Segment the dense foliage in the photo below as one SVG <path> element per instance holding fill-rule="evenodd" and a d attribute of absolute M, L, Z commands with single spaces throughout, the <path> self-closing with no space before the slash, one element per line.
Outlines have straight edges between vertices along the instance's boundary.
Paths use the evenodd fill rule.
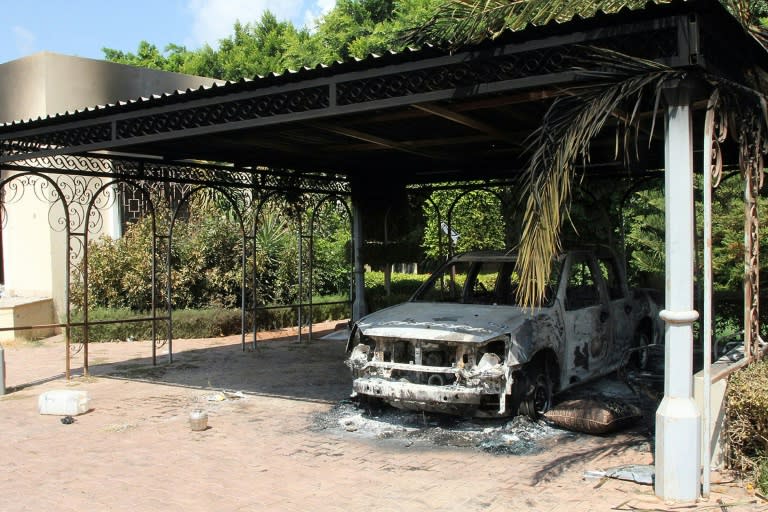
<path fill-rule="evenodd" d="M 320 18 L 312 29 L 295 27 L 291 22 L 278 20 L 270 11 L 265 12 L 260 19 L 234 25 L 232 35 L 219 41 L 218 48 L 207 45 L 194 50 L 175 44 L 168 44 L 163 50 L 145 41 L 140 42 L 135 53 L 108 48 L 103 49 L 105 58 L 110 61 L 143 67 L 230 80 L 268 75 L 271 71 L 279 73 L 289 69 L 295 70 L 305 66 L 312 67 L 351 57 L 364 58 L 370 54 L 402 49 L 404 45 L 400 37 L 405 30 L 421 24 L 429 17 L 440 0 L 338 0 L 334 8 Z"/>
<path fill-rule="evenodd" d="M 299 240 L 297 234 L 297 221 L 278 205 L 269 205 L 263 210 L 256 227 L 253 244 L 245 243 L 247 291 L 251 289 L 250 281 L 253 269 L 256 276 L 255 302 L 260 305 L 289 304 L 307 300 L 308 295 L 348 295 L 350 268 L 345 252 L 349 244 L 350 235 L 349 220 L 338 206 L 327 203 L 317 217 L 314 250 L 310 252 L 307 238 L 303 240 L 302 252 L 303 268 L 308 268 L 310 255 L 314 255 L 315 267 L 312 277 L 312 290 L 308 289 L 308 275 L 303 282 L 303 296 L 299 297 L 298 277 L 299 269 Z M 213 203 L 200 203 L 191 208 L 188 218 L 175 222 L 170 253 L 163 237 L 157 239 L 155 280 L 157 288 L 156 306 L 163 308 L 167 302 L 166 261 L 170 254 L 171 297 L 174 309 L 195 308 L 240 308 L 243 285 L 243 235 L 239 220 Z M 152 303 L 152 216 L 148 215 L 132 226 L 119 240 L 105 237 L 89 241 L 87 283 L 89 308 L 125 308 L 136 311 L 148 311 Z M 72 296 L 72 303 L 81 310 L 84 305 L 84 275 L 80 266 L 73 276 L 75 291 Z M 155 218 L 157 235 L 168 234 L 167 212 L 159 211 Z M 301 215 L 306 232 L 313 210 L 309 209 Z"/>
<path fill-rule="evenodd" d="M 448 244 L 452 245 L 454 254 L 473 250 L 504 249 L 507 245 L 505 238 L 504 208 L 499 196 L 503 192 L 498 188 L 489 190 L 464 191 L 460 190 L 439 190 L 432 193 L 430 197 L 431 201 L 424 203 L 423 210 L 427 220 L 423 237 L 423 246 L 427 257 L 438 259 L 448 252 Z M 439 225 L 436 209 L 441 213 Z"/>

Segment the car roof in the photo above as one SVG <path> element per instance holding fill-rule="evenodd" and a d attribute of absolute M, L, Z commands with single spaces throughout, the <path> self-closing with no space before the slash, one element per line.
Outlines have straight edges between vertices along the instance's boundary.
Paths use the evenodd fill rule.
<path fill-rule="evenodd" d="M 485 251 L 474 251 L 463 253 L 453 257 L 450 261 L 516 261 L 517 257 L 517 254 L 513 252 L 507 252 L 495 250 L 487 250 Z"/>
<path fill-rule="evenodd" d="M 481 251 L 469 251 L 455 256 L 449 261 L 460 262 L 484 261 L 515 262 L 517 259 L 517 253 L 513 250 L 506 251 L 496 250 L 485 250 Z M 606 246 L 601 244 L 584 244 L 571 246 L 561 252 L 555 259 L 560 258 L 570 253 L 593 253 L 600 257 L 611 256 L 615 256 L 612 250 Z"/>

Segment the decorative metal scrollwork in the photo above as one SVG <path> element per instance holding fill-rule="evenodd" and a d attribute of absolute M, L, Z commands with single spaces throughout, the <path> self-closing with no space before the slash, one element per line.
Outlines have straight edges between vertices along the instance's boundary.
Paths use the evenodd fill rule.
<path fill-rule="evenodd" d="M 348 105 L 392 98 L 517 79 L 533 76 L 563 72 L 574 68 L 574 58 L 581 52 L 577 45 L 546 48 L 510 54 L 503 57 L 495 56 L 491 59 L 472 59 L 446 65 L 342 82 L 337 85 L 337 105 Z M 642 57 L 653 58 L 677 55 L 678 47 L 676 30 L 672 28 L 629 34 L 621 38 L 601 39 L 589 43 Z"/>
<path fill-rule="evenodd" d="M 470 86 L 482 83 L 490 83 L 567 70 L 573 65 L 571 57 L 576 47 L 563 47 L 554 49 L 548 48 L 513 54 L 504 57 L 485 60 L 471 60 L 434 67 L 338 83 L 337 88 L 337 105 L 347 105 L 378 100 Z"/>
<path fill-rule="evenodd" d="M 19 137 L 0 141 L 0 154 L 22 154 L 60 147 L 69 147 L 111 141 L 112 133 L 110 123 L 100 123 L 66 130 L 54 131 L 42 134 Z"/>
<path fill-rule="evenodd" d="M 329 107 L 329 86 L 318 86 L 281 93 L 248 98 L 164 113 L 144 116 L 117 121 L 117 138 L 121 139 L 217 125 L 320 109 Z"/>
<path fill-rule="evenodd" d="M 745 185 L 745 267 L 744 300 L 745 313 L 744 317 L 745 343 L 745 351 L 748 358 L 753 360 L 759 357 L 760 344 L 759 291 L 759 227 L 758 204 L 759 192 L 763 185 L 763 156 L 767 151 L 764 129 L 764 122 L 758 109 L 751 108 L 747 105 L 738 105 L 733 114 L 738 116 L 738 126 L 737 141 L 739 145 L 739 165 Z"/>
<path fill-rule="evenodd" d="M 75 356 L 82 352 L 84 347 L 84 343 L 77 341 L 71 341 L 69 345 L 69 350 L 68 354 L 70 359 L 74 359 Z"/>
<path fill-rule="evenodd" d="M 51 173 L 72 174 L 74 170 L 79 175 L 91 177 L 98 176 L 104 178 L 122 178 L 128 180 L 138 180 L 145 183 L 152 182 L 173 183 L 176 188 L 181 184 L 194 185 L 205 185 L 262 191 L 273 190 L 350 195 L 350 185 L 344 177 L 323 173 L 307 173 L 290 170 L 253 167 L 236 168 L 228 166 L 160 163 L 153 161 L 112 158 L 88 157 L 72 155 L 57 155 L 24 160 L 16 163 L 4 165 L 9 169 L 23 171 L 33 170 L 42 173 Z"/>
<path fill-rule="evenodd" d="M 712 178 L 712 188 L 718 188 L 723 178 L 723 166 L 721 145 L 725 142 L 728 134 L 728 122 L 727 117 L 723 112 L 719 89 L 715 89 L 709 100 L 705 122 L 705 140 L 710 145 L 708 154 L 705 147 L 705 155 L 709 154 L 710 159 L 709 168 Z"/>
<path fill-rule="evenodd" d="M 505 57 L 485 60 L 476 59 L 429 68 L 339 83 L 337 87 L 337 102 L 340 106 L 377 100 L 476 85 L 480 83 L 490 83 L 520 78 L 544 73 L 562 71 L 571 65 L 570 57 L 574 47 L 565 47 L 554 49 L 543 49 L 512 54 Z"/>

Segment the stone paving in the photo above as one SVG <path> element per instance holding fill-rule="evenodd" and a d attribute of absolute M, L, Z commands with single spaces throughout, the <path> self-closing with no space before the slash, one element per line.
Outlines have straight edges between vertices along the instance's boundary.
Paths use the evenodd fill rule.
<path fill-rule="evenodd" d="M 330 511 L 365 510 L 388 511 L 477 511 L 728 510 L 762 510 L 766 504 L 723 475 L 713 474 L 713 492 L 709 500 L 683 506 L 660 503 L 649 486 L 616 480 L 584 481 L 584 471 L 632 463 L 652 463 L 650 444 L 640 428 L 608 437 L 578 435 L 559 438 L 534 455 L 495 455 L 465 448 L 432 447 L 375 439 L 341 429 L 317 429 L 312 420 L 349 396 L 350 378 L 343 363 L 343 341 L 300 343 L 288 332 L 286 337 L 259 342 L 256 350 L 241 351 L 238 337 L 174 341 L 175 363 L 151 367 L 149 342 L 93 344 L 90 351 L 91 375 L 63 380 L 64 347 L 59 339 L 6 345 L 7 385 L 15 389 L 0 399 L 0 511 L 13 511 Z M 48 389 L 87 389 L 94 409 L 67 426 L 56 416 L 37 414 L 37 396 Z M 209 413 L 209 428 L 201 432 L 190 431 L 188 420 L 190 410 L 203 407 Z"/>

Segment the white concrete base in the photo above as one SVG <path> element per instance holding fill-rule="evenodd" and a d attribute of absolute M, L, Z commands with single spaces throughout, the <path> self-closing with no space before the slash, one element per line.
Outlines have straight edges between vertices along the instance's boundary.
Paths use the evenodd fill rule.
<path fill-rule="evenodd" d="M 36 325 L 46 325 L 54 323 L 54 307 L 52 298 L 26 297 L 1 297 L 0 302 L 0 327 L 4 328 L 21 327 Z M 25 330 L 16 332 L 12 331 L 0 331 L 0 341 L 11 341 L 15 339 L 37 339 L 51 336 L 56 333 L 54 328 L 42 328 L 44 329 Z"/>
<path fill-rule="evenodd" d="M 668 397 L 663 399 L 656 413 L 656 433 L 663 432 L 663 436 L 656 436 L 655 461 L 655 491 L 657 496 L 664 500 L 687 501 L 694 501 L 700 496 L 700 456 L 701 418 L 694 401 L 690 398 Z"/>
<path fill-rule="evenodd" d="M 725 441 L 722 437 L 725 421 L 725 396 L 727 389 L 727 379 L 721 379 L 711 385 L 710 392 L 710 432 L 711 438 L 709 447 L 710 451 L 710 469 L 721 469 L 725 467 Z M 699 411 L 704 411 L 703 387 L 704 383 L 703 372 L 698 372 L 694 377 L 694 396 L 695 402 Z M 706 445 L 704 443 L 701 449 L 704 450 Z M 703 431 L 703 418 L 702 416 L 702 433 Z M 713 365 L 714 369 L 719 365 Z M 702 451 L 702 461 L 704 455 Z"/>

